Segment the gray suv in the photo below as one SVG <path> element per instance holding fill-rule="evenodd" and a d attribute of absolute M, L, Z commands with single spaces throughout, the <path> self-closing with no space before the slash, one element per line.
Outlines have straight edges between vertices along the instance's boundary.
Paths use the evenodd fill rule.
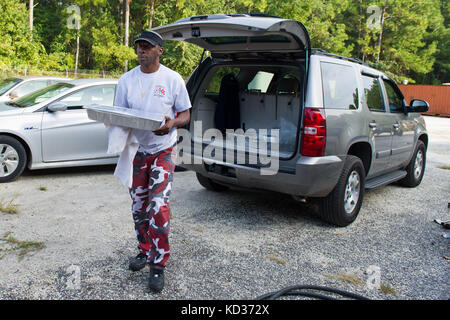
<path fill-rule="evenodd" d="M 364 191 L 395 182 L 411 188 L 420 184 L 424 173 L 428 138 L 424 120 L 419 113 L 428 111 L 427 101 L 413 100 L 409 106 L 396 84 L 385 74 L 355 59 L 338 56 L 311 47 L 308 32 L 301 22 L 269 16 L 246 14 L 229 15 L 209 15 L 186 18 L 169 25 L 153 29 L 166 40 L 182 40 L 198 45 L 211 54 L 199 64 L 186 83 L 193 105 L 189 127 L 190 136 L 180 139 L 183 161 L 180 166 L 196 171 L 199 184 L 210 190 L 220 191 L 232 186 L 273 191 L 288 194 L 301 201 L 312 200 L 319 203 L 320 215 L 326 221 L 338 226 L 347 226 L 355 220 L 361 208 Z M 266 159 L 277 160 L 276 170 L 262 174 L 261 170 L 271 165 Z M 248 132 L 256 133 L 258 139 L 254 144 Z"/>

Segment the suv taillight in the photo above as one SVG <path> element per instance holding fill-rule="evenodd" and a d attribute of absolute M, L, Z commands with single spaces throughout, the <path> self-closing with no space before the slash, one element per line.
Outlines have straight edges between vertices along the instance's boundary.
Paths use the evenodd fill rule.
<path fill-rule="evenodd" d="M 326 124 L 325 113 L 323 109 L 310 109 L 306 108 L 304 111 L 304 117 L 302 134 L 301 155 L 314 157 L 323 156 L 325 150 L 326 140 Z"/>

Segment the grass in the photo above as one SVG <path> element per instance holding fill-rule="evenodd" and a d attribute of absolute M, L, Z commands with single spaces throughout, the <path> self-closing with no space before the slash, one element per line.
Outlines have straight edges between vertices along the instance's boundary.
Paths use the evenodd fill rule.
<path fill-rule="evenodd" d="M 388 284 L 386 283 L 384 283 L 380 285 L 380 289 L 384 294 L 397 295 L 397 291 Z"/>
<path fill-rule="evenodd" d="M 23 259 L 27 253 L 34 251 L 38 251 L 44 248 L 45 246 L 43 242 L 29 241 L 23 241 L 16 238 L 12 236 L 11 235 L 12 232 L 7 232 L 1 239 L 0 237 L 0 241 L 12 247 L 9 248 L 4 250 L 0 247 L 0 251 L 18 251 L 19 256 L 19 260 Z"/>
<path fill-rule="evenodd" d="M 18 209 L 19 205 L 13 203 L 15 199 L 12 199 L 12 200 L 8 202 L 4 202 L 3 200 L 0 200 L 0 211 L 6 213 L 12 214 L 16 214 L 19 212 Z"/>
<path fill-rule="evenodd" d="M 337 280 L 341 282 L 345 282 L 356 286 L 361 286 L 365 285 L 365 282 L 357 277 L 355 274 L 345 273 L 346 272 L 342 272 L 338 275 L 332 275 L 328 274 L 325 276 L 331 279 Z M 382 283 L 379 288 L 382 293 L 387 294 L 394 295 L 398 295 L 397 291 L 391 286 L 387 283 Z"/>
<path fill-rule="evenodd" d="M 343 282 L 349 283 L 353 285 L 360 286 L 364 285 L 366 283 L 360 279 L 354 274 L 347 273 L 343 272 L 339 273 L 341 274 L 335 275 L 329 275 L 331 274 L 326 275 L 326 277 Z"/>
<path fill-rule="evenodd" d="M 201 227 L 196 227 L 193 229 L 197 232 L 204 232 L 204 229 Z"/>
<path fill-rule="evenodd" d="M 437 168 L 448 170 L 450 170 L 450 166 L 444 165 L 445 166 L 440 166 Z"/>
<path fill-rule="evenodd" d="M 274 255 L 275 254 L 272 254 L 268 255 L 268 257 L 269 259 L 278 263 L 282 265 L 286 265 L 287 264 L 285 260 L 281 258 Z"/>

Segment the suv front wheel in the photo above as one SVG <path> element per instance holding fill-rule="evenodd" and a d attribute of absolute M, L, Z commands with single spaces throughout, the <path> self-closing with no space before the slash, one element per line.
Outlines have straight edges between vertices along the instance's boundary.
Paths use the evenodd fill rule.
<path fill-rule="evenodd" d="M 361 207 L 363 199 L 365 182 L 365 173 L 364 166 L 360 158 L 350 155 L 345 160 L 344 166 L 337 184 L 331 193 L 326 197 L 320 199 L 320 215 L 323 220 L 338 226 L 344 227 L 350 224 L 356 219 Z"/>
<path fill-rule="evenodd" d="M 406 177 L 400 180 L 400 184 L 407 187 L 414 187 L 418 186 L 421 182 L 424 174 L 426 161 L 426 148 L 424 143 L 419 140 L 416 147 L 414 154 L 410 162 L 406 168 L 407 173 Z"/>

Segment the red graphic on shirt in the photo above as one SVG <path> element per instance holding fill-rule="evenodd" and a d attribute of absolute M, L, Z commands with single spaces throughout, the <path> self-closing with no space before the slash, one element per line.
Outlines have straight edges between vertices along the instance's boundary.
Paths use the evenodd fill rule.
<path fill-rule="evenodd" d="M 164 97 L 166 94 L 166 90 L 163 86 L 157 85 L 154 90 L 154 91 L 153 95 L 156 96 Z"/>

